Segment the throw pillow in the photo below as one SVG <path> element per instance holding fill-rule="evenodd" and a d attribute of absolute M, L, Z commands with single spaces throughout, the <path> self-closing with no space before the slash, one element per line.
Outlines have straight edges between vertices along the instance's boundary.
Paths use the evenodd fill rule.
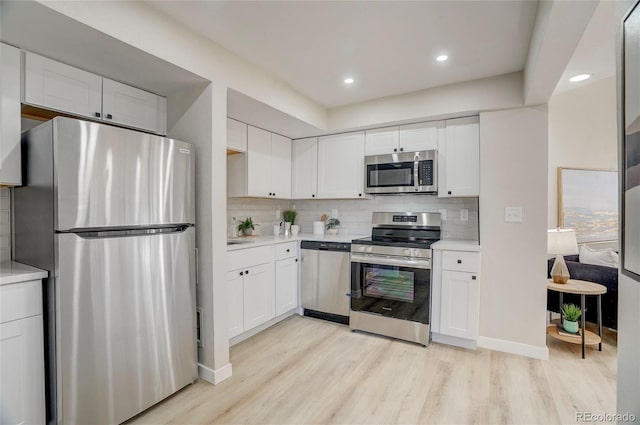
<path fill-rule="evenodd" d="M 602 250 L 594 249 L 586 245 L 581 245 L 579 253 L 579 259 L 580 263 L 604 266 L 618 268 L 619 264 L 619 257 L 617 253 L 610 248 Z"/>

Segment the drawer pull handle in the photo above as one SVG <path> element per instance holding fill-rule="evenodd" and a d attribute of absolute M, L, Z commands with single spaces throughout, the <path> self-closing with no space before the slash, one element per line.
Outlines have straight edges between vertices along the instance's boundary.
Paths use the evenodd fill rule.
<path fill-rule="evenodd" d="M 113 119 L 113 118 L 112 114 L 107 114 L 106 117 L 108 119 Z"/>
<path fill-rule="evenodd" d="M 458 264 L 462 264 L 462 260 L 458 259 L 457 262 Z"/>
<path fill-rule="evenodd" d="M 472 276 L 472 280 L 476 280 L 476 276 Z"/>

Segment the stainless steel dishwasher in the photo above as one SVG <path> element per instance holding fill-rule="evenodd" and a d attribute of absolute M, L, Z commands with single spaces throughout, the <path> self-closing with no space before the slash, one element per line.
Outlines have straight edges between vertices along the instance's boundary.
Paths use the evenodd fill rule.
<path fill-rule="evenodd" d="M 301 302 L 305 315 L 345 324 L 349 323 L 350 298 L 350 243 L 334 242 L 303 241 L 301 243 Z"/>

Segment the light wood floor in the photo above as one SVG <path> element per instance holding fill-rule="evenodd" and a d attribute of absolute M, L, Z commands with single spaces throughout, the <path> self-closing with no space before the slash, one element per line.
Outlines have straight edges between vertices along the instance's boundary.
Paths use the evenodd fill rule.
<path fill-rule="evenodd" d="M 350 332 L 348 327 L 305 317 L 294 316 L 231 349 L 233 377 L 215 387 L 200 380 L 131 421 L 132 424 L 445 424 L 564 424 L 576 422 L 576 412 L 615 413 L 616 375 L 615 333 L 607 333 L 602 353 L 588 346 L 586 360 L 580 359 L 580 347 L 547 337 L 551 360 L 543 361 L 482 349 L 473 351 L 432 343 L 427 348 L 382 337 Z"/>

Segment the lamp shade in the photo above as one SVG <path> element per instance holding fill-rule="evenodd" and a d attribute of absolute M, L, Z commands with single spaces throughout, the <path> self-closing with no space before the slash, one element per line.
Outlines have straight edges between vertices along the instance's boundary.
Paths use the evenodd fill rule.
<path fill-rule="evenodd" d="M 579 253 L 575 232 L 573 229 L 550 229 L 548 232 L 548 247 L 547 251 L 549 255 L 574 255 Z"/>

